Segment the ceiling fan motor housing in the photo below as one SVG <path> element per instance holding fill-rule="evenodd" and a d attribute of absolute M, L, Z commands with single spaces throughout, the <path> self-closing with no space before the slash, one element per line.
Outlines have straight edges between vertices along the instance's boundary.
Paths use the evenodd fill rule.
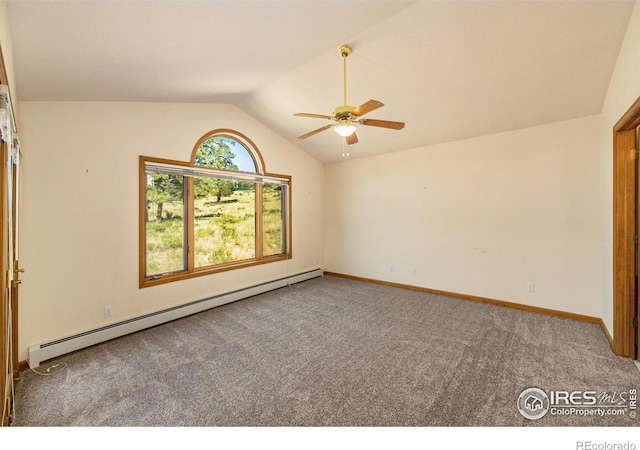
<path fill-rule="evenodd" d="M 349 119 L 353 117 L 353 112 L 356 108 L 354 106 L 346 105 L 342 105 L 344 106 L 339 106 L 334 109 L 333 111 L 333 115 L 336 120 L 345 119 Z"/>

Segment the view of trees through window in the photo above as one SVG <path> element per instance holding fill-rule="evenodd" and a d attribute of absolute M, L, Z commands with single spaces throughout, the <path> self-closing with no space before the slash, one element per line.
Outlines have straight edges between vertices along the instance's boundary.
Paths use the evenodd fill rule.
<path fill-rule="evenodd" d="M 147 220 L 146 224 L 147 274 L 168 273 L 183 270 L 185 266 L 185 231 L 184 180 L 183 176 L 163 174 L 153 174 L 147 176 Z"/>
<path fill-rule="evenodd" d="M 213 136 L 203 141 L 195 154 L 193 166 L 224 170 L 210 174 L 205 172 L 194 175 L 169 173 L 146 173 L 146 276 L 153 276 L 278 255 L 286 254 L 285 237 L 285 197 L 282 184 L 268 180 L 253 180 L 249 177 L 234 177 L 225 172 L 256 173 L 255 162 L 246 148 L 239 142 L 226 136 Z M 193 251 L 191 264 L 189 258 L 189 251 Z"/>

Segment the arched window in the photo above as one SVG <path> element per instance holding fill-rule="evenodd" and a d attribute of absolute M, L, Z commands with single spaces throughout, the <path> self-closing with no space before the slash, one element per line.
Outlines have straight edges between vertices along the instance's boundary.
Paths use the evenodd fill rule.
<path fill-rule="evenodd" d="M 264 163 L 260 154 L 254 144 L 245 136 L 231 130 L 215 130 L 204 135 L 197 143 L 192 153 L 191 161 L 192 165 L 237 171 L 264 174 Z"/>
<path fill-rule="evenodd" d="M 144 287 L 166 282 L 290 258 L 290 176 L 266 174 L 262 157 L 256 146 L 245 136 L 232 130 L 215 130 L 201 137 L 195 145 L 188 163 L 140 156 L 141 175 L 140 180 L 141 209 L 140 216 L 140 286 Z"/>

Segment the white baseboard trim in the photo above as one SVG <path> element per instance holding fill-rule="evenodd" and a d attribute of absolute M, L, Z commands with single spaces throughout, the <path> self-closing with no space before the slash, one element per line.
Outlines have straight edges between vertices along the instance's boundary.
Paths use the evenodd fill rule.
<path fill-rule="evenodd" d="M 28 350 L 28 363 L 30 368 L 38 368 L 41 362 L 75 351 L 151 327 L 213 308 L 287 286 L 322 276 L 324 272 L 319 268 L 232 291 L 204 299 L 191 302 L 185 304 L 115 323 L 102 327 L 32 346 Z"/>

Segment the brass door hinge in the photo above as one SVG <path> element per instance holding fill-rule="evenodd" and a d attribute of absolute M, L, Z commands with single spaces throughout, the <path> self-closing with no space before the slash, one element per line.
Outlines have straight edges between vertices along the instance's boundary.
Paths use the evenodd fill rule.
<path fill-rule="evenodd" d="M 631 327 L 636 328 L 638 327 L 638 317 L 632 317 L 631 320 Z"/>
<path fill-rule="evenodd" d="M 632 160 L 638 159 L 639 155 L 639 150 L 637 149 L 634 149 L 630 150 L 630 156 Z"/>
<path fill-rule="evenodd" d="M 18 260 L 14 260 L 14 285 L 16 286 L 22 283 L 22 280 L 19 279 L 20 275 L 20 274 L 25 272 L 25 270 L 19 268 L 19 262 Z"/>

